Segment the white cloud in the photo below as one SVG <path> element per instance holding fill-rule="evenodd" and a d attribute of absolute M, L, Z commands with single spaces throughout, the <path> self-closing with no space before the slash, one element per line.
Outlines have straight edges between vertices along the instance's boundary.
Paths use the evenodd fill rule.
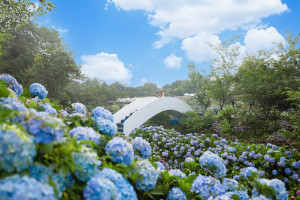
<path fill-rule="evenodd" d="M 271 49 L 276 47 L 274 43 L 278 43 L 282 42 L 284 45 L 286 42 L 283 36 L 273 27 L 270 27 L 266 29 L 252 29 L 247 31 L 244 42 L 246 49 L 249 52 L 256 52 L 257 50 L 266 49 Z"/>
<path fill-rule="evenodd" d="M 148 19 L 150 24 L 161 29 L 157 34 L 161 38 L 153 44 L 155 48 L 160 48 L 174 39 L 184 39 L 188 37 L 193 37 L 200 34 L 206 34 L 215 35 L 220 33 L 225 30 L 235 30 L 238 28 L 253 28 L 261 25 L 261 19 L 268 16 L 281 13 L 288 10 L 287 5 L 282 3 L 281 0 L 216 0 L 136 0 L 108 0 L 108 3 L 113 3 L 116 7 L 127 11 L 134 10 L 144 10 L 148 15 Z"/>
<path fill-rule="evenodd" d="M 209 43 L 216 45 L 221 43 L 218 36 L 214 35 L 206 34 L 202 33 L 197 35 L 193 37 L 189 37 L 185 39 L 182 41 L 182 45 L 181 47 L 186 53 L 187 58 L 193 61 L 198 62 L 208 61 L 213 58 L 216 54 L 209 45 Z"/>
<path fill-rule="evenodd" d="M 119 60 L 117 54 L 110 54 L 101 52 L 95 55 L 83 55 L 81 58 L 84 63 L 82 68 L 82 72 L 89 77 L 94 78 L 99 78 L 106 81 L 110 83 L 116 81 L 118 81 L 124 83 L 129 83 L 132 76 L 132 74 L 130 70 L 126 68 L 125 67 L 123 62 Z"/>
<path fill-rule="evenodd" d="M 68 29 L 64 29 L 60 27 L 57 28 L 53 25 L 50 27 L 54 29 L 57 31 L 61 34 L 69 32 L 68 31 Z"/>
<path fill-rule="evenodd" d="M 147 79 L 146 78 L 142 78 L 141 81 L 143 84 L 147 82 Z"/>
<path fill-rule="evenodd" d="M 181 57 L 178 57 L 173 54 L 171 54 L 171 55 L 165 58 L 164 63 L 168 68 L 174 68 L 179 69 L 181 65 L 182 59 Z"/>

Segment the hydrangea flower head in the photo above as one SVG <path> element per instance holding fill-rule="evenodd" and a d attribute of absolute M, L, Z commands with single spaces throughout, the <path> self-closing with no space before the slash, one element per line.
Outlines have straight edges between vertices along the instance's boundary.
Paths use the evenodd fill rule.
<path fill-rule="evenodd" d="M 258 179 L 258 180 L 262 185 L 266 185 L 271 187 L 275 190 L 276 194 L 276 199 L 281 200 L 287 200 L 288 198 L 288 192 L 286 190 L 284 182 L 280 181 L 282 180 L 274 179 L 270 180 L 264 179 Z M 257 190 L 256 191 L 257 193 Z"/>
<path fill-rule="evenodd" d="M 34 139 L 36 143 L 50 143 L 55 140 L 60 141 L 61 141 L 63 137 L 63 133 L 65 132 L 65 125 L 62 121 L 62 120 L 49 115 L 48 113 L 44 112 L 37 112 L 33 109 L 29 109 L 20 113 L 20 115 L 16 121 L 23 125 L 26 130 L 34 136 Z"/>
<path fill-rule="evenodd" d="M 75 164 L 79 165 L 82 169 L 83 170 L 76 170 L 75 173 L 76 178 L 81 181 L 87 181 L 96 174 L 99 172 L 98 168 L 101 164 L 101 162 L 98 158 L 97 154 L 93 150 L 83 146 L 81 152 L 73 152 L 72 154 L 74 161 Z"/>
<path fill-rule="evenodd" d="M 238 182 L 236 180 L 227 178 L 224 178 L 222 182 L 223 185 L 226 191 L 235 191 L 239 186 Z"/>
<path fill-rule="evenodd" d="M 226 168 L 224 164 L 223 163 L 222 159 L 217 155 L 209 151 L 205 151 L 199 159 L 200 165 L 205 171 L 210 171 L 213 175 L 214 176 L 220 178 L 225 176 L 226 174 Z"/>
<path fill-rule="evenodd" d="M 44 103 L 46 104 L 40 105 L 44 107 L 45 111 L 46 112 L 50 114 L 52 114 L 56 116 L 57 112 L 56 109 L 55 109 L 48 103 Z"/>
<path fill-rule="evenodd" d="M 241 172 L 243 174 L 244 178 L 248 179 L 247 178 L 253 175 L 252 174 L 252 173 L 256 173 L 259 174 L 258 170 L 256 169 L 258 168 L 252 167 L 246 167 L 248 168 L 243 168 Z"/>
<path fill-rule="evenodd" d="M 110 180 L 115 186 L 116 188 L 116 194 L 115 199 L 118 200 L 137 200 L 137 195 L 133 187 L 129 182 L 128 180 L 124 178 L 121 174 L 112 169 L 105 168 L 99 172 L 96 176 L 101 178 Z"/>
<path fill-rule="evenodd" d="M 76 103 L 72 103 L 72 106 L 74 109 L 73 113 L 79 113 L 85 116 L 86 114 L 86 106 L 83 104 L 78 102 Z"/>
<path fill-rule="evenodd" d="M 16 79 L 12 76 L 8 74 L 3 74 L 1 75 L 0 76 L 0 80 L 4 80 L 6 84 L 6 87 L 10 88 L 12 90 L 16 93 L 19 98 L 23 91 L 22 85 L 20 85 Z"/>
<path fill-rule="evenodd" d="M 159 174 L 157 170 L 150 164 L 148 160 L 141 160 L 143 161 L 138 161 L 136 166 L 135 167 L 135 172 L 139 174 L 139 177 L 136 182 L 136 187 L 138 190 L 147 191 L 148 191 L 154 188 L 156 184 L 158 177 Z"/>
<path fill-rule="evenodd" d="M 233 147 L 228 147 L 228 152 L 233 153 L 237 152 L 235 151 L 237 150 Z"/>
<path fill-rule="evenodd" d="M 26 133 L 21 131 L 17 126 L 13 125 L 1 124 L 0 127 L 0 168 L 8 172 L 13 172 L 14 170 L 18 171 L 18 172 L 28 168 L 33 162 L 34 156 L 35 158 L 36 152 L 35 145 L 32 137 Z"/>
<path fill-rule="evenodd" d="M 112 160 L 113 161 L 118 163 L 122 163 L 126 165 L 130 165 L 132 162 L 134 158 L 134 152 L 133 148 L 131 144 L 125 140 L 119 137 L 116 137 L 109 141 L 106 146 L 105 149 L 107 155 L 111 155 L 113 157 Z"/>
<path fill-rule="evenodd" d="M 1 97 L 0 100 L 0 105 L 4 106 L 6 108 L 4 109 L 15 110 L 22 111 L 26 110 L 26 109 L 25 105 L 14 98 L 8 97 L 7 98 Z"/>
<path fill-rule="evenodd" d="M 98 144 L 100 143 L 100 134 L 95 132 L 93 128 L 87 127 L 76 127 L 69 131 L 69 135 L 76 138 L 78 141 L 83 140 L 90 140 Z"/>
<path fill-rule="evenodd" d="M 289 175 L 292 171 L 290 168 L 285 168 L 285 173 Z"/>
<path fill-rule="evenodd" d="M 115 199 L 116 194 L 117 194 L 115 185 L 109 180 L 108 179 L 97 176 L 96 176 L 94 177 L 93 177 L 88 181 L 86 186 L 83 192 L 84 199 L 87 200 L 94 200 L 98 199 L 105 200 L 115 200 L 116 198 Z"/>
<path fill-rule="evenodd" d="M 97 130 L 102 132 L 108 135 L 114 136 L 116 134 L 117 130 L 117 129 L 116 125 L 109 120 L 108 120 L 101 118 L 96 118 L 94 122 L 94 125 Z"/>
<path fill-rule="evenodd" d="M 147 158 L 149 158 L 151 154 L 152 150 L 151 146 L 150 146 L 149 142 L 148 142 L 141 137 L 135 137 L 133 141 L 132 140 L 133 148 L 134 150 L 138 152 L 138 156 L 139 155 L 146 159 Z"/>
<path fill-rule="evenodd" d="M 91 116 L 95 118 L 102 118 L 107 120 L 111 120 L 109 121 L 114 122 L 113 116 L 111 112 L 102 107 L 96 107 L 96 108 L 92 110 L 92 114 Z"/>
<path fill-rule="evenodd" d="M 44 99 L 48 94 L 48 92 L 44 86 L 38 83 L 34 83 L 30 85 L 29 90 L 31 94 L 39 97 L 39 99 Z"/>
<path fill-rule="evenodd" d="M 241 200 L 249 200 L 249 197 L 247 191 L 235 191 L 231 192 L 228 192 L 224 194 L 231 198 L 232 195 L 237 195 L 240 199 Z"/>
<path fill-rule="evenodd" d="M 170 174 L 174 176 L 177 176 L 181 178 L 186 178 L 186 174 L 180 170 L 178 169 L 173 169 L 169 171 Z"/>
<path fill-rule="evenodd" d="M 53 188 L 50 185 L 41 183 L 36 180 L 36 179 L 25 176 L 21 177 L 18 176 L 20 175 L 14 175 L 0 180 L 0 195 L 1 199 L 29 199 L 50 200 L 55 200 L 57 199 L 54 192 Z"/>
<path fill-rule="evenodd" d="M 153 162 L 155 163 L 159 166 L 158 167 L 157 169 L 161 171 L 166 169 L 164 165 L 162 165 L 164 164 L 158 161 L 155 161 L 157 162 Z"/>
<path fill-rule="evenodd" d="M 166 200 L 187 200 L 186 195 L 179 187 L 173 187 L 169 192 L 167 197 Z"/>
<path fill-rule="evenodd" d="M 185 158 L 185 162 L 194 162 L 194 159 L 190 157 L 186 157 L 188 158 Z"/>
<path fill-rule="evenodd" d="M 220 181 L 211 177 L 210 177 L 199 175 L 193 182 L 191 189 L 191 191 L 196 193 L 200 195 L 203 199 L 207 199 L 211 196 L 215 197 L 218 196 L 225 194 L 225 189 L 221 183 L 220 182 Z"/>
<path fill-rule="evenodd" d="M 58 193 L 59 198 L 60 197 L 62 196 L 62 192 L 68 187 L 72 186 L 74 182 L 70 175 L 66 176 L 61 172 L 59 173 L 55 173 L 49 168 L 39 163 L 35 163 L 34 165 L 30 166 L 29 170 L 31 177 L 35 178 L 38 181 L 42 183 L 49 184 L 49 178 L 50 176 L 54 184 Z"/>

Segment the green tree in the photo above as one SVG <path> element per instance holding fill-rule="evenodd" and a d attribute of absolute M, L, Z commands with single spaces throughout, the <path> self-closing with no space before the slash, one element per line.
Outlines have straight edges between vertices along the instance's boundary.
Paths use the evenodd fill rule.
<path fill-rule="evenodd" d="M 31 21 L 28 24 L 14 31 L 10 31 L 13 37 L 5 47 L 5 53 L 0 58 L 1 59 L 0 66 L 0 73 L 8 73 L 16 77 L 18 81 L 27 87 L 34 82 L 38 82 L 44 85 L 49 90 L 49 97 L 54 97 L 59 98 L 64 86 L 74 80 L 82 78 L 80 68 L 76 64 L 71 52 L 62 42 L 57 31 L 53 29 L 49 29 L 45 27 L 39 27 Z"/>
<path fill-rule="evenodd" d="M 6 43 L 12 37 L 9 33 L 9 31 L 15 30 L 23 25 L 28 23 L 32 18 L 43 15 L 48 12 L 55 8 L 55 7 L 52 2 L 44 0 L 40 0 L 38 4 L 38 2 L 33 3 L 32 1 L 28 0 L 1 0 L 0 3 L 0 56 L 3 52 L 2 45 Z"/>
<path fill-rule="evenodd" d="M 29 22 L 32 18 L 43 15 L 55 8 L 54 4 L 52 2 L 44 0 L 39 0 L 39 2 L 34 2 L 30 0 L 1 0 L 0 3 L 0 32 L 6 32 L 13 29 L 14 30 Z"/>
<path fill-rule="evenodd" d="M 211 103 L 210 97 L 208 95 L 208 86 L 209 80 L 207 76 L 205 76 L 205 72 L 203 71 L 202 70 L 202 74 L 198 71 L 193 63 L 189 64 L 188 65 L 188 71 L 189 69 L 188 75 L 191 81 L 191 83 L 194 87 L 196 91 L 196 97 L 199 104 L 205 106 L 205 107 L 209 107 Z"/>
<path fill-rule="evenodd" d="M 300 86 L 300 49 L 297 47 L 299 36 L 294 37 L 290 33 L 286 39 L 287 43 L 287 47 L 279 44 L 277 49 L 270 51 L 261 51 L 255 55 L 247 56 L 243 61 L 238 73 L 238 83 L 237 90 L 242 100 L 252 106 L 254 105 L 259 107 L 268 113 L 273 108 L 277 109 L 280 111 L 286 110 L 293 107 L 292 102 L 288 101 L 288 91 L 292 90 L 297 91 Z"/>
<path fill-rule="evenodd" d="M 237 71 L 239 66 L 238 57 L 240 53 L 239 48 L 241 47 L 237 44 L 233 44 L 234 40 L 238 38 L 240 36 L 235 36 L 237 37 L 233 37 L 230 41 L 223 41 L 219 44 L 209 44 L 213 50 L 217 53 L 217 57 L 213 59 L 212 60 L 211 70 L 212 72 L 211 77 L 216 80 L 218 85 L 222 83 L 222 88 L 224 88 L 228 93 L 227 97 L 233 107 L 235 106 L 236 98 L 235 90 L 236 84 L 235 75 Z M 219 93 L 223 98 L 223 93 L 218 92 L 218 93 L 213 95 L 215 96 Z M 220 91 L 218 90 L 213 90 L 216 91 Z"/>

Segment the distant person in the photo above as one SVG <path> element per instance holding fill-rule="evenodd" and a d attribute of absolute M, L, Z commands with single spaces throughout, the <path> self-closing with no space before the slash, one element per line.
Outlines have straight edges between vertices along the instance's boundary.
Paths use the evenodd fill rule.
<path fill-rule="evenodd" d="M 156 95 L 160 98 L 164 97 L 164 92 L 162 88 L 161 88 L 159 92 L 156 92 Z"/>

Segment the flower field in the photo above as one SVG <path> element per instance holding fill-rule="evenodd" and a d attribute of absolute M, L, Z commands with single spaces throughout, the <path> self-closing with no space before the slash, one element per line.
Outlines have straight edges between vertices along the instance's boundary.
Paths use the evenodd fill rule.
<path fill-rule="evenodd" d="M 0 78 L 0 199 L 108 199 L 124 200 L 145 199 L 165 199 L 169 200 L 198 199 L 220 200 L 225 199 L 300 199 L 299 182 L 299 152 L 285 149 L 271 144 L 266 145 L 256 144 L 247 145 L 239 141 L 231 142 L 215 134 L 211 135 L 192 133 L 184 135 L 173 130 L 168 130 L 161 127 L 151 127 L 136 129 L 127 137 L 120 135 L 113 123 L 113 116 L 109 111 L 101 107 L 88 111 L 82 103 L 74 103 L 63 109 L 57 102 L 47 99 L 48 91 L 42 84 L 34 83 L 27 89 L 23 89 L 14 77 L 4 73 Z"/>

